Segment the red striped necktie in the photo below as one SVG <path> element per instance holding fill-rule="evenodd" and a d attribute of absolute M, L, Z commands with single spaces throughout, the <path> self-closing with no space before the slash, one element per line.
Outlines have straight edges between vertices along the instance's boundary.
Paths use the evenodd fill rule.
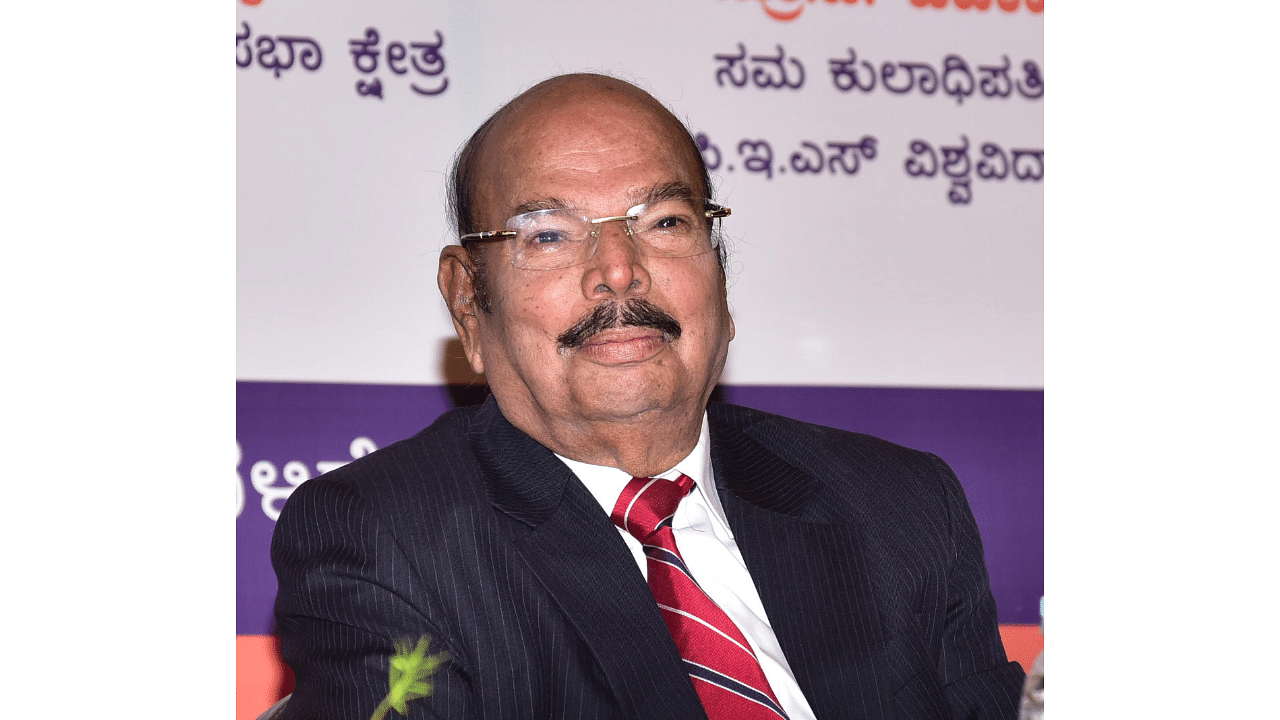
<path fill-rule="evenodd" d="M 642 543 L 647 561 L 648 583 L 704 708 L 710 720 L 775 720 L 786 717 L 763 673 L 758 660 L 740 630 L 724 612 L 700 587 L 689 573 L 676 546 L 671 524 L 677 505 L 694 486 L 694 481 L 683 474 L 675 481 L 650 478 L 633 478 L 624 489 L 611 516 L 614 522 Z"/>

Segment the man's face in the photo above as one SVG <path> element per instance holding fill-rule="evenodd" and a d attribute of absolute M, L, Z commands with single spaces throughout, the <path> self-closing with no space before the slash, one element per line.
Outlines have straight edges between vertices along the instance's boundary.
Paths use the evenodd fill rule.
<path fill-rule="evenodd" d="M 485 374 L 505 416 L 521 429 L 579 427 L 595 422 L 628 421 L 652 412 L 700 413 L 721 371 L 734 330 L 728 309 L 723 275 L 715 252 L 682 258 L 643 258 L 621 222 L 602 223 L 595 255 L 583 264 L 549 271 L 512 267 L 506 243 L 496 242 L 484 248 L 492 312 L 477 311 L 475 340 L 464 344 L 474 369 Z M 591 218 L 622 215 L 657 189 L 683 183 L 693 195 L 703 194 L 699 171 L 680 144 L 671 123 L 631 97 L 582 90 L 550 94 L 523 106 L 490 140 L 484 149 L 478 204 L 483 229 L 501 229 L 508 218 L 535 203 L 560 202 Z M 679 334 L 648 326 L 619 326 L 582 336 L 583 321 L 594 314 L 611 319 L 619 308 L 647 306 L 679 323 Z M 561 342 L 575 329 L 582 344 Z"/>

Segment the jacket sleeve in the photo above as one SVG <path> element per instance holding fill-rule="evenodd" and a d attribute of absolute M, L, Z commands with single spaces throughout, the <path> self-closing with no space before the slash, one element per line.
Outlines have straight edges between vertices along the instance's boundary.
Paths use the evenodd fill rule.
<path fill-rule="evenodd" d="M 1025 676 L 1019 664 L 1007 660 L 999 632 L 995 602 L 990 588 L 979 531 L 960 484 L 949 467 L 936 456 L 930 456 L 940 474 L 948 513 L 950 568 L 947 579 L 947 602 L 938 670 L 952 717 L 957 720 L 1015 720 L 1018 715 L 1018 703 Z"/>
<path fill-rule="evenodd" d="M 294 671 L 297 684 L 281 718 L 357 720 L 370 717 L 389 691 L 390 661 L 396 639 L 413 644 L 423 635 L 430 637 L 428 655 L 448 651 L 452 658 L 431 676 L 432 695 L 408 702 L 409 718 L 470 717 L 468 702 L 470 683 L 464 670 L 465 660 L 427 617 L 413 589 L 412 572 L 406 555 L 368 502 L 353 487 L 319 477 L 300 486 L 283 509 L 272 540 L 271 557 L 279 582 L 275 613 L 283 658 Z"/>

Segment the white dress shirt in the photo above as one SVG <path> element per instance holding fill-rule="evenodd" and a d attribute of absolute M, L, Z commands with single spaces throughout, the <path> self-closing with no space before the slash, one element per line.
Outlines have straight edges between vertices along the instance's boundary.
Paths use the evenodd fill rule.
<path fill-rule="evenodd" d="M 674 480 L 681 472 L 695 481 L 695 488 L 679 505 L 671 523 L 676 544 L 690 572 L 704 590 L 724 611 L 740 629 L 759 660 L 763 671 L 781 706 L 792 720 L 814 720 L 814 715 L 802 693 L 782 652 L 724 515 L 715 485 L 710 456 L 708 423 L 704 414 L 699 440 L 692 452 L 672 468 L 656 477 Z M 611 513 L 621 493 L 632 476 L 616 468 L 592 465 L 557 456 L 564 461 L 595 497 L 607 515 Z M 620 527 L 619 532 L 643 574 L 647 577 L 647 563 L 641 543 Z"/>

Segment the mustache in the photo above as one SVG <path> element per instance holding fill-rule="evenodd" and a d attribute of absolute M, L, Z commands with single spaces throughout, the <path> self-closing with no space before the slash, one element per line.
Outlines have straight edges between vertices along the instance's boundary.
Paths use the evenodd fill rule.
<path fill-rule="evenodd" d="M 557 341 L 561 349 L 576 349 L 582 347 L 592 337 L 602 331 L 618 327 L 649 327 L 662 332 L 665 340 L 670 341 L 678 339 L 683 331 L 680 324 L 669 314 L 654 304 L 641 298 L 633 298 L 623 302 L 604 302 L 559 336 Z"/>

